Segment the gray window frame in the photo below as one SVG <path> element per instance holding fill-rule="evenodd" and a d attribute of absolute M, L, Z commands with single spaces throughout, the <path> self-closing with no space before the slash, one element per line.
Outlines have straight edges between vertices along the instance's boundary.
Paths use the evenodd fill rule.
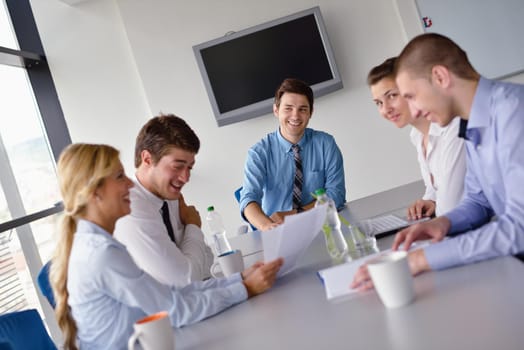
<path fill-rule="evenodd" d="M 71 144 L 71 139 L 48 64 L 35 21 L 29 0 L 5 0 L 6 7 L 19 45 L 19 51 L 4 47 L 0 47 L 0 64 L 24 68 L 27 73 L 41 118 L 42 125 L 52 154 L 56 163 L 61 152 L 67 145 Z M 30 223 L 45 217 L 59 213 L 63 210 L 62 203 L 51 203 L 49 208 L 27 215 L 14 180 L 13 174 L 2 145 L 0 145 L 0 159 L 3 165 L 0 174 L 0 178 L 11 214 L 15 219 L 0 224 L 0 233 L 13 229 L 17 230 L 22 247 L 35 288 L 38 289 L 36 281 L 38 273 L 43 265 L 38 253 L 31 229 Z M 61 343 L 61 335 L 54 318 L 54 312 L 40 293 L 37 292 L 52 337 L 57 344 Z"/>

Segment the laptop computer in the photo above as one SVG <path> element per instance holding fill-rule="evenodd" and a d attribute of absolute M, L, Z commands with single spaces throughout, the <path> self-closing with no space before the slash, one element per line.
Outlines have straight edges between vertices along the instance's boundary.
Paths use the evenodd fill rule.
<path fill-rule="evenodd" d="M 372 232 L 377 239 L 389 235 L 394 234 L 400 230 L 415 223 L 426 221 L 432 219 L 428 216 L 418 220 L 408 220 L 406 216 L 401 215 L 394 213 L 382 214 L 368 219 L 358 220 L 347 205 L 340 213 L 344 218 L 348 220 L 350 224 L 356 225 L 363 231 L 367 233 Z"/>
<path fill-rule="evenodd" d="M 392 234 L 394 234 L 400 230 L 413 224 L 426 221 L 430 219 L 429 217 L 425 217 L 421 219 L 417 220 L 409 220 L 404 216 L 401 217 L 397 215 L 393 214 L 386 214 L 362 221 L 367 225 L 371 225 L 372 230 L 377 238 L 378 238 Z"/>

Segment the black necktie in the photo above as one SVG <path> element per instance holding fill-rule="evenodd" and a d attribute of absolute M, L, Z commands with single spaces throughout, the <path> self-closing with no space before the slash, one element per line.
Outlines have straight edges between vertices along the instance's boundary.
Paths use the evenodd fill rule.
<path fill-rule="evenodd" d="M 301 207 L 302 188 L 303 180 L 302 165 L 300 155 L 300 147 L 296 144 L 292 146 L 296 170 L 295 173 L 293 189 L 293 208 L 296 209 Z"/>
<path fill-rule="evenodd" d="M 170 239 L 176 244 L 175 240 L 174 233 L 170 218 L 169 212 L 168 205 L 166 201 L 164 201 L 160 211 L 161 211 L 163 221 L 167 229 Z"/>
<path fill-rule="evenodd" d="M 463 138 L 467 140 L 468 140 L 466 131 L 467 131 L 468 120 L 460 119 L 459 130 L 458 138 L 459 137 Z"/>

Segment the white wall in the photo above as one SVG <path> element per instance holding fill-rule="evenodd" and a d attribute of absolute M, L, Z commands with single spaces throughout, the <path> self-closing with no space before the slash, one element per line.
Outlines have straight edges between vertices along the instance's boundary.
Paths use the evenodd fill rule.
<path fill-rule="evenodd" d="M 57 0 L 33 0 L 32 5 L 73 141 L 106 142 L 121 148 L 126 170 L 131 171 L 134 139 L 141 125 L 151 116 L 160 112 L 177 114 L 187 120 L 201 138 L 202 145 L 190 182 L 184 190 L 187 201 L 195 204 L 203 215 L 208 205 L 213 204 L 221 212 L 230 234 L 241 221 L 233 192 L 242 182 L 243 165 L 248 148 L 267 133 L 276 129 L 278 121 L 271 115 L 219 128 L 216 125 L 192 51 L 193 45 L 224 35 L 227 31 L 238 30 L 314 6 L 320 6 L 344 84 L 344 89 L 318 99 L 310 126 L 333 134 L 344 155 L 348 201 L 421 179 L 414 152 L 408 140 L 408 130 L 398 130 L 380 118 L 372 103 L 365 81 L 368 70 L 387 57 L 397 54 L 406 42 L 405 24 L 398 15 L 397 2 L 393 0 L 265 0 L 206 0 L 184 1 L 160 0 L 90 0 L 71 7 Z"/>
<path fill-rule="evenodd" d="M 201 137 L 202 145 L 191 180 L 186 189 L 186 197 L 197 205 L 201 213 L 212 203 L 223 214 L 230 231 L 240 222 L 237 204 L 232 193 L 242 183 L 243 165 L 248 148 L 266 134 L 277 128 L 277 120 L 271 115 L 219 128 L 216 125 L 192 50 L 193 45 L 221 36 L 231 30 L 235 31 L 317 5 L 320 6 L 345 86 L 344 90 L 319 98 L 315 103 L 315 111 L 309 126 L 333 133 L 344 155 L 348 201 L 420 179 L 414 151 L 409 143 L 407 130 L 399 131 L 381 119 L 373 106 L 365 81 L 368 70 L 388 56 L 396 54 L 404 44 L 402 30 L 393 2 L 380 0 L 350 1 L 269 0 L 265 1 L 246 0 L 177 2 L 166 0 L 143 1 L 139 0 L 118 0 L 122 18 L 152 112 L 172 112 L 186 119 Z"/>
<path fill-rule="evenodd" d="M 419 12 L 417 8 L 416 0 L 392 0 L 395 2 L 398 13 L 401 19 L 401 23 L 405 34 L 406 40 L 424 32 L 422 27 L 422 23 L 419 19 Z M 524 73 L 520 73 L 509 76 L 501 80 L 518 83 L 524 84 Z M 479 70 L 480 74 L 487 74 L 480 70 Z M 474 68 L 479 69 L 478 66 Z"/>
<path fill-rule="evenodd" d="M 34 15 L 58 94 L 73 142 L 109 143 L 122 151 L 122 160 L 128 172 L 133 170 L 133 150 L 135 133 L 151 114 L 129 46 L 116 3 L 112 1 L 86 1 L 75 6 L 70 6 L 59 0 L 30 0 Z"/>

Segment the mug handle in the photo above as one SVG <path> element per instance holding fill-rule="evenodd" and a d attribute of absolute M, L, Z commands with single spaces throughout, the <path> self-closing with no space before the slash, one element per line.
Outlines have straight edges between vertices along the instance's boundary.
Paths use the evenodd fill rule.
<path fill-rule="evenodd" d="M 215 271 L 218 265 L 219 268 L 220 265 L 218 261 L 217 261 L 213 263 L 210 269 L 210 271 L 211 275 L 215 278 L 217 278 L 217 271 Z"/>
<path fill-rule="evenodd" d="M 129 339 L 128 342 L 128 350 L 134 350 L 135 348 L 136 343 L 139 337 L 142 333 L 142 332 L 135 331 Z"/>

